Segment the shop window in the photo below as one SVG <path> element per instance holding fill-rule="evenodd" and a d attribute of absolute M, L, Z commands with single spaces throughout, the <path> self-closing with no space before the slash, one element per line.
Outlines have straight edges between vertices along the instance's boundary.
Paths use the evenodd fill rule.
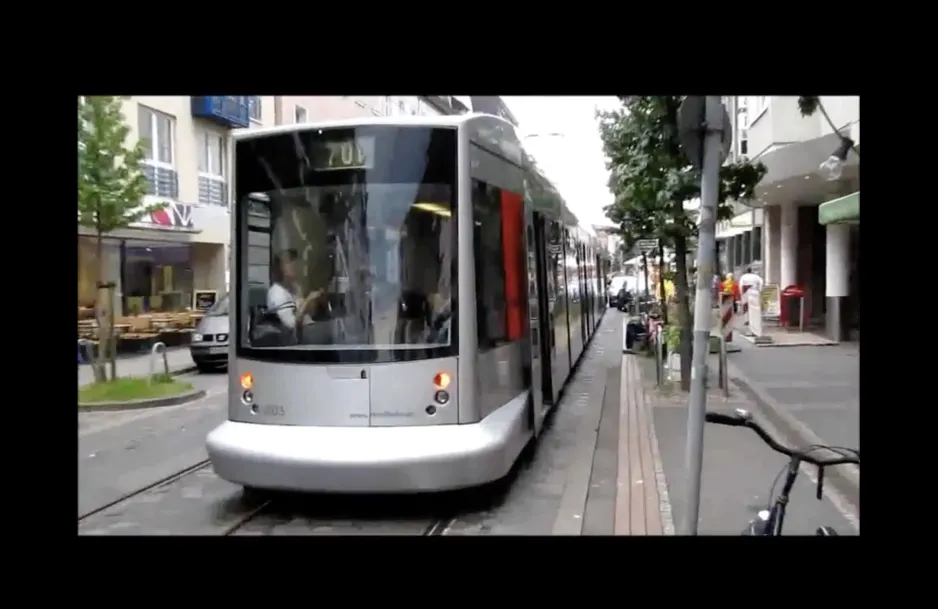
<path fill-rule="evenodd" d="M 130 315 L 148 312 L 167 312 L 184 310 L 191 307 L 193 290 L 193 267 L 192 246 L 185 244 L 159 244 L 128 241 L 124 250 L 123 281 L 124 313 Z"/>

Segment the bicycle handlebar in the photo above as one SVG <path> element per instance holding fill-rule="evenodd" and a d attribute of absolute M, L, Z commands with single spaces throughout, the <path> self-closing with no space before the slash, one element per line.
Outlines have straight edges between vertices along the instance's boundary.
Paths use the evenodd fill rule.
<path fill-rule="evenodd" d="M 776 441 L 763 427 L 753 420 L 749 413 L 738 410 L 732 414 L 713 412 L 707 412 L 705 418 L 706 422 L 729 426 L 747 427 L 755 431 L 767 445 L 774 450 L 789 457 L 794 457 L 811 464 L 821 467 L 844 464 L 860 465 L 859 450 L 856 451 L 856 456 L 848 456 L 840 454 L 835 458 L 824 459 L 808 456 L 812 449 L 800 450 L 787 447 Z M 826 447 L 812 447 L 816 449 Z"/>

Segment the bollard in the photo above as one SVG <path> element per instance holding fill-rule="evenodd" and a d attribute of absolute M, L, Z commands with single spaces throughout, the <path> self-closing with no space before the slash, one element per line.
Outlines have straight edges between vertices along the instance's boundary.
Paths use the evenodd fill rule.
<path fill-rule="evenodd" d="M 170 372 L 168 364 L 168 360 L 165 343 L 161 342 L 156 342 L 151 349 L 150 368 L 150 380 L 152 380 L 156 373 L 155 369 L 156 365 L 156 356 L 162 353 L 162 356 L 165 374 L 168 376 Z"/>
<path fill-rule="evenodd" d="M 725 339 L 721 338 L 718 358 L 719 360 L 719 385 L 723 392 L 725 398 L 729 398 L 728 360 L 727 356 L 726 343 Z"/>

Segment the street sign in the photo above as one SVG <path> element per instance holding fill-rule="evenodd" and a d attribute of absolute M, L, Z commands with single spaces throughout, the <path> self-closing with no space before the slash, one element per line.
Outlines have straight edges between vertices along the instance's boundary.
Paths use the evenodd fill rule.
<path fill-rule="evenodd" d="M 642 239 L 637 241 L 635 246 L 637 249 L 646 253 L 656 248 L 658 243 L 656 239 Z"/>
<path fill-rule="evenodd" d="M 689 160 L 697 169 L 702 169 L 705 113 L 705 96 L 687 96 L 678 111 L 678 129 L 681 146 Z M 732 125 L 729 114 L 725 105 L 721 104 L 723 113 L 721 129 L 721 140 L 723 148 L 720 162 L 725 159 L 730 150 L 732 142 Z"/>

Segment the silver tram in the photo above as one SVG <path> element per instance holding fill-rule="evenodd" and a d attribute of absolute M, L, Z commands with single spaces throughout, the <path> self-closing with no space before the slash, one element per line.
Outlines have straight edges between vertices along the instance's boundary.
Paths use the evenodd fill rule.
<path fill-rule="evenodd" d="M 491 115 L 471 114 L 459 116 L 349 120 L 241 131 L 235 134 L 228 420 L 209 434 L 206 448 L 218 476 L 248 488 L 320 492 L 421 492 L 476 486 L 505 476 L 527 443 L 537 436 L 605 310 L 596 236 L 578 221 L 524 151 L 512 124 Z"/>

